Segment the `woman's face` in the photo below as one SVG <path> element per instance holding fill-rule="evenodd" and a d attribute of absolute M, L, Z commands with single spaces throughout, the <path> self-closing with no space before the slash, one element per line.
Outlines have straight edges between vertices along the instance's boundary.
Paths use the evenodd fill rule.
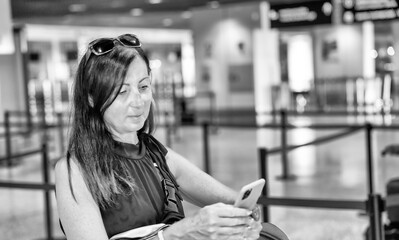
<path fill-rule="evenodd" d="M 131 134 L 136 132 L 142 128 L 148 116 L 152 100 L 151 80 L 147 70 L 147 66 L 141 57 L 137 56 L 130 65 L 127 72 L 126 78 L 121 89 L 113 103 L 105 110 L 104 115 L 105 123 L 113 135 L 116 140 L 120 141 L 137 142 L 137 134 Z"/>

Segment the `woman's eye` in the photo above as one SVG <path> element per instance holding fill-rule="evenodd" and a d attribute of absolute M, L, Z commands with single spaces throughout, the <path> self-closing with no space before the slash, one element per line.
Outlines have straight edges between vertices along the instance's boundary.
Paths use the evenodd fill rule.
<path fill-rule="evenodd" d="M 145 90 L 149 88 L 149 86 L 148 85 L 144 85 L 140 87 L 141 90 Z"/>
<path fill-rule="evenodd" d="M 122 95 L 126 93 L 127 91 L 125 90 L 121 90 L 118 95 Z"/>

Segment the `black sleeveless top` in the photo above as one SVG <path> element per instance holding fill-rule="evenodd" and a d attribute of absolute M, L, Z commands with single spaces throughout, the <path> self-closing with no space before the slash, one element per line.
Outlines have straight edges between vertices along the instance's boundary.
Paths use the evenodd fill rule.
<path fill-rule="evenodd" d="M 101 209 L 101 214 L 108 237 L 132 229 L 148 225 L 161 223 L 164 222 L 166 195 L 162 182 L 164 178 L 170 180 L 173 184 L 176 191 L 176 198 L 178 202 L 178 211 L 181 217 L 179 218 L 184 218 L 184 213 L 181 202 L 182 198 L 178 191 L 178 185 L 174 177 L 167 166 L 165 157 L 167 153 L 167 149 L 151 135 L 143 133 L 139 137 L 139 141 L 138 145 L 119 142 L 115 142 L 115 146 L 114 150 L 116 154 L 126 159 L 135 182 L 136 187 L 134 192 L 129 195 L 123 195 L 117 196 L 115 205 L 106 209 Z"/>
<path fill-rule="evenodd" d="M 116 196 L 116 203 L 110 207 L 100 210 L 106 231 L 109 238 L 116 234 L 136 228 L 154 224 L 163 223 L 170 224 L 184 218 L 184 211 L 181 201 L 183 200 L 179 192 L 177 182 L 167 166 L 165 157 L 167 153 L 167 149 L 151 135 L 142 132 L 139 137 L 139 141 L 138 145 L 119 142 L 115 141 L 114 152 L 128 162 L 129 170 L 134 179 L 136 187 L 133 193 Z M 164 181 L 168 183 L 168 191 L 165 191 Z M 60 220 L 60 226 L 63 232 L 62 224 Z M 171 198 L 174 204 L 171 203 Z"/>

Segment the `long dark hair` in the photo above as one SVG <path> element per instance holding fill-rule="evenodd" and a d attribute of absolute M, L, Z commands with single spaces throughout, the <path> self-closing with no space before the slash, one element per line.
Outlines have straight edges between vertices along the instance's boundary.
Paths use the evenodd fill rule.
<path fill-rule="evenodd" d="M 144 52 L 141 48 L 128 48 L 121 45 L 116 45 L 112 51 L 104 55 L 98 56 L 86 52 L 85 57 L 82 58 L 79 64 L 73 88 L 73 107 L 71 119 L 72 124 L 69 139 L 67 162 L 69 173 L 69 184 L 74 197 L 71 180 L 70 155 L 75 160 L 94 199 L 101 208 L 105 208 L 113 204 L 116 194 L 133 192 L 135 187 L 134 181 L 131 175 L 127 170 L 126 161 L 122 161 L 112 150 L 114 146 L 114 141 L 112 136 L 105 124 L 103 117 L 105 110 L 112 104 L 121 88 L 124 81 L 129 65 L 137 58 L 142 58 L 147 65 L 148 73 L 150 74 L 149 61 Z M 145 132 L 151 134 L 154 129 L 154 107 L 152 102 L 150 109 L 149 115 L 142 129 L 138 130 L 138 134 Z"/>

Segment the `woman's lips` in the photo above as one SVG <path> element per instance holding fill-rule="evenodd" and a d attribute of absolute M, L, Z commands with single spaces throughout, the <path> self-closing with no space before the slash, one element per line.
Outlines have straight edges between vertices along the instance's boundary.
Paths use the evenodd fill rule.
<path fill-rule="evenodd" d="M 129 115 L 129 118 L 133 120 L 137 121 L 141 119 L 142 114 L 138 115 Z"/>
<path fill-rule="evenodd" d="M 128 115 L 128 117 L 139 117 L 143 115 L 143 113 L 138 113 L 134 114 Z"/>

